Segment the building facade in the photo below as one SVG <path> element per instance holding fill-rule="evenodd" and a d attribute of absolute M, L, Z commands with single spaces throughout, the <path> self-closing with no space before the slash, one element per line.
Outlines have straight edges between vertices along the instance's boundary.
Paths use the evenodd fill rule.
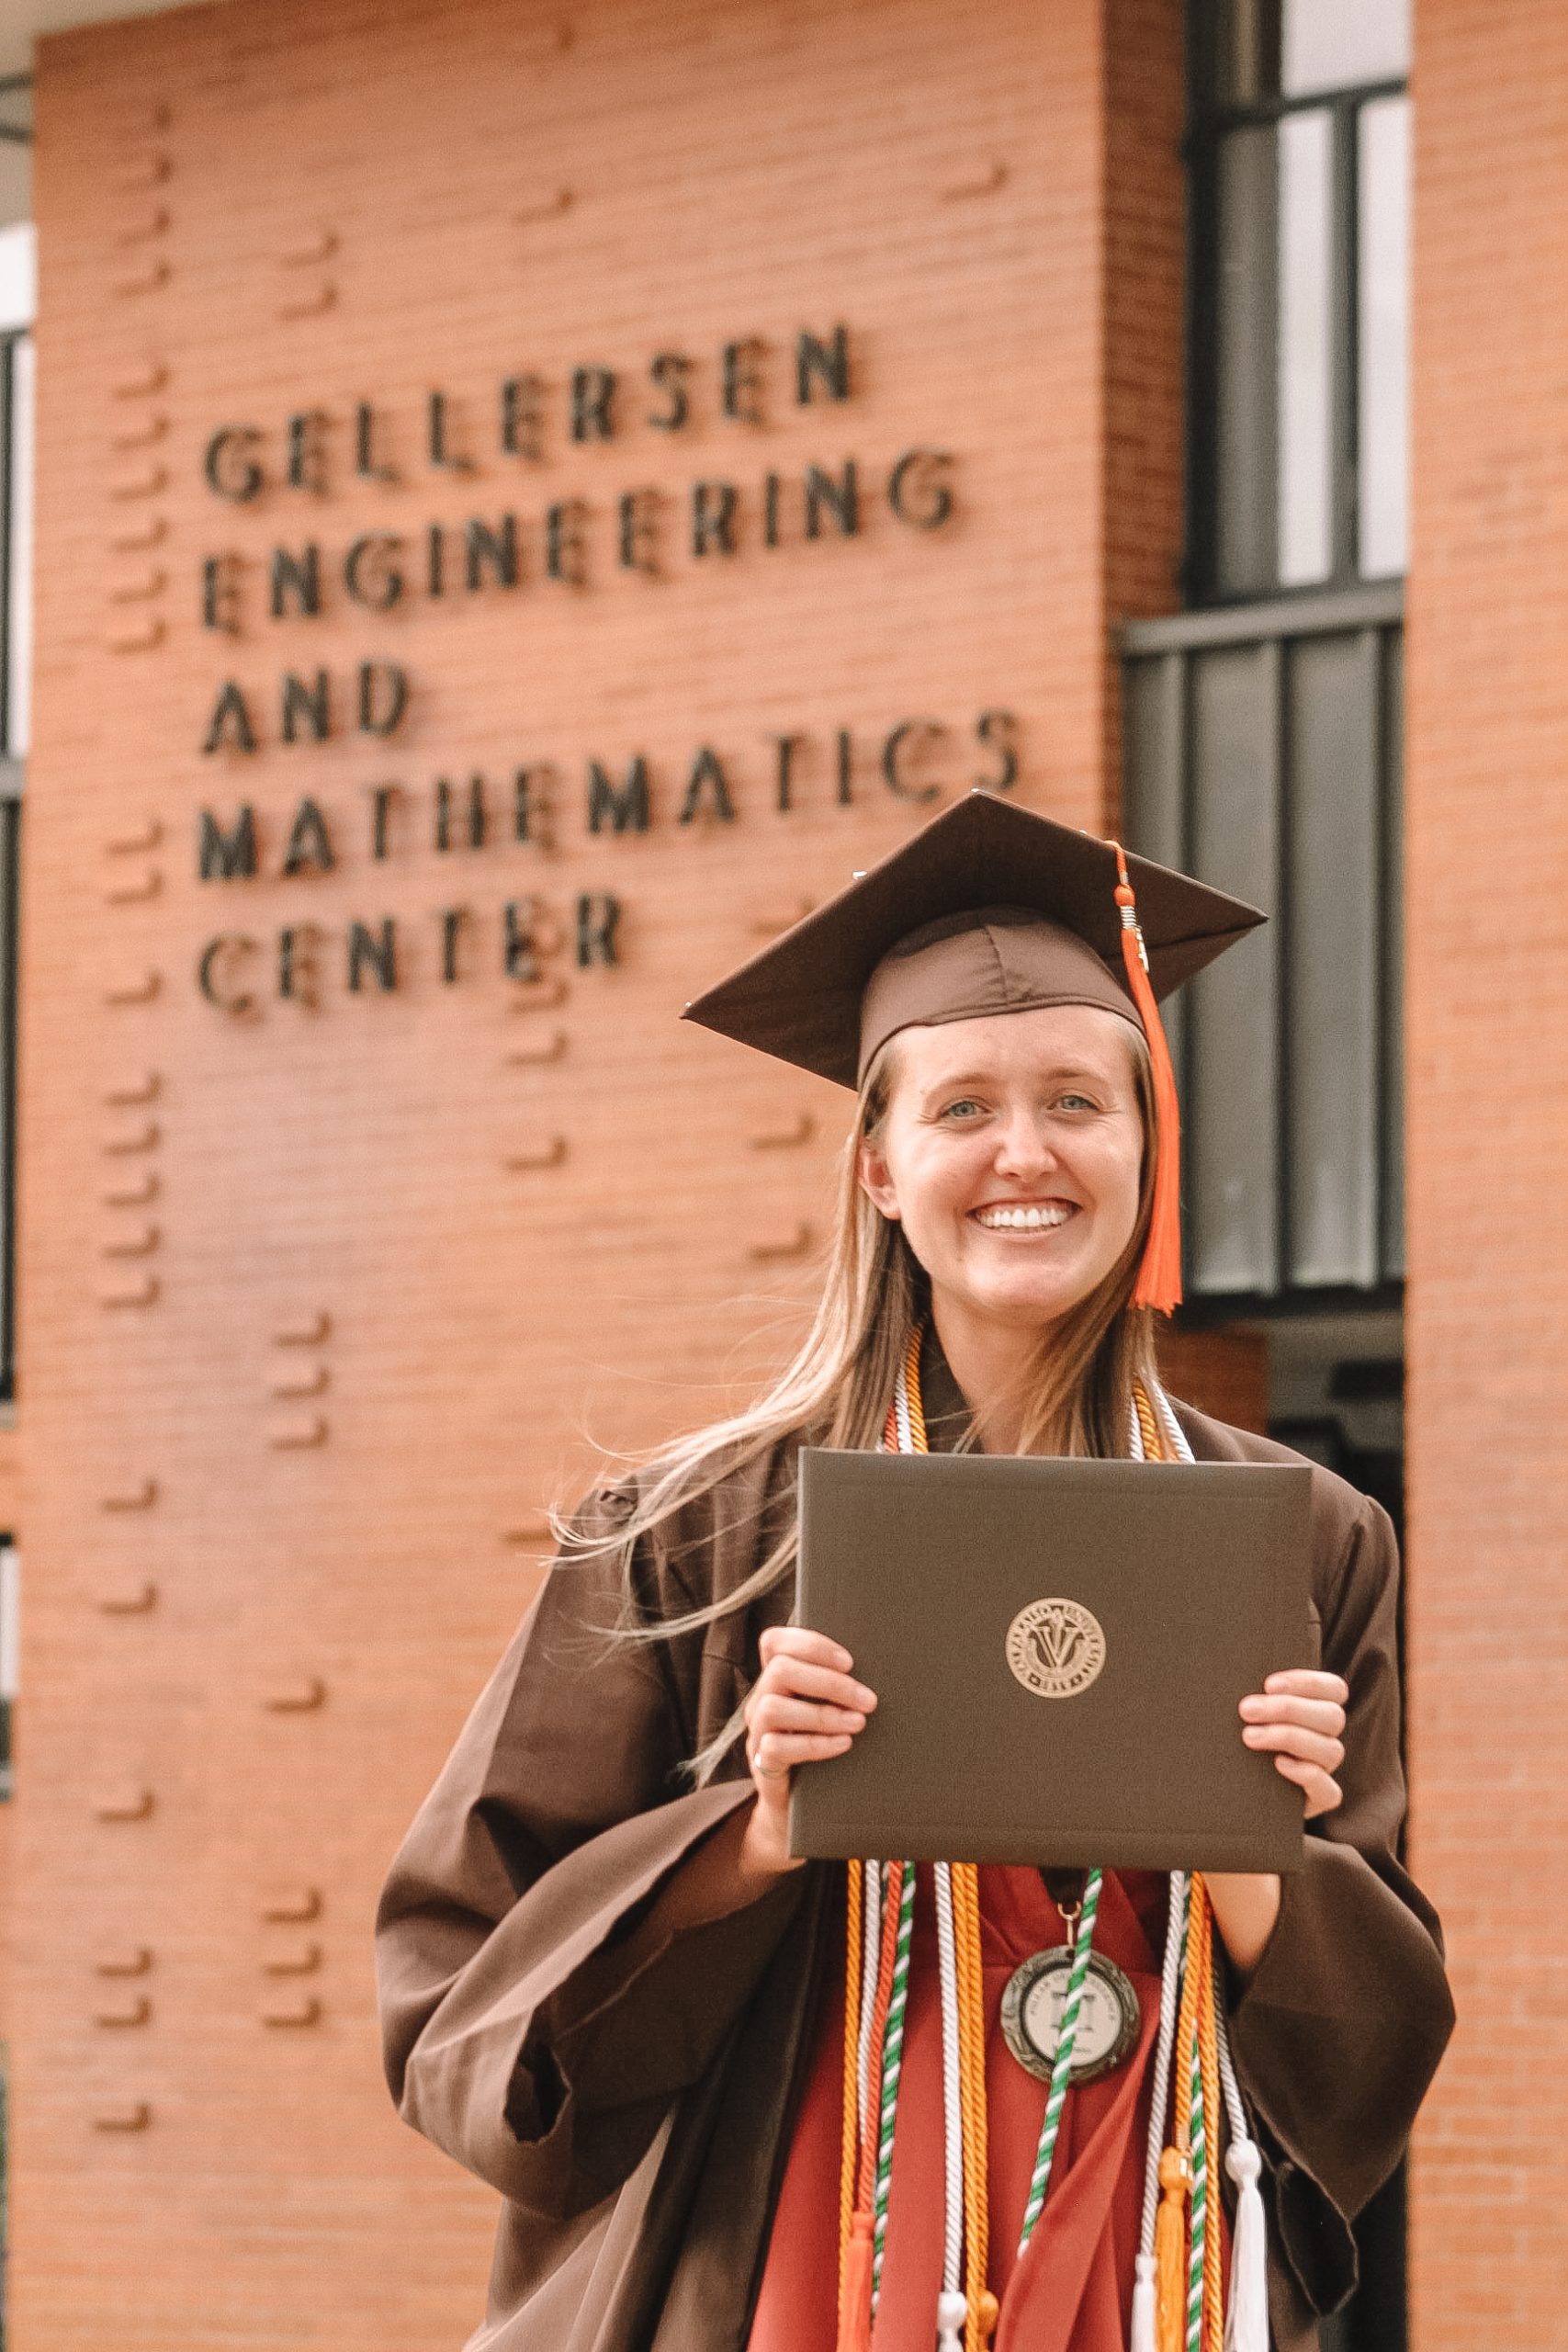
<path fill-rule="evenodd" d="M 23 2352 L 246 2345 L 440 2352 L 480 2314 L 492 2201 L 394 2120 L 378 2069 L 369 1919 L 389 1857 L 538 1578 L 547 1504 L 581 1487 L 597 1456 L 705 1415 L 784 1348 L 812 1290 L 844 1102 L 678 1023 L 695 989 L 976 785 L 1182 861 L 1280 918 L 1197 985 L 1176 1030 L 1189 1136 L 1189 1310 L 1168 1350 L 1173 1387 L 1336 1463 L 1404 1517 L 1411 1861 L 1448 1922 L 1461 2026 L 1403 2176 L 1366 2217 L 1363 2292 L 1325 2335 L 1337 2352 L 1554 2348 L 1567 2241 L 1547 2132 L 1568 2056 L 1550 1874 L 1563 1858 L 1562 1458 L 1552 1413 L 1568 815 L 1558 784 L 1567 329 L 1553 293 L 1568 165 L 1568 28 L 1545 0 L 1213 0 L 884 1 L 223 0 L 47 30 L 16 78 L 38 252 L 36 381 L 26 242 L 0 326 L 6 461 L 0 932 L 5 949 L 7 1426 L 0 1429 L 0 1703 L 15 1700 L 15 1791 L 0 1807 L 0 2019 L 10 2059 L 8 2342 Z"/>

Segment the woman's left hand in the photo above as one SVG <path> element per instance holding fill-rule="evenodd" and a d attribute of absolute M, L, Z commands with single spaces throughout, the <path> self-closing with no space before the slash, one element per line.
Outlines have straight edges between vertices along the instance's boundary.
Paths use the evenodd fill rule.
<path fill-rule="evenodd" d="M 1348 1686 L 1340 1676 L 1314 1669 L 1288 1669 L 1268 1676 L 1262 1692 L 1248 1695 L 1239 1702 L 1245 1744 L 1261 1752 L 1273 1752 L 1277 1770 L 1303 1791 L 1305 1819 L 1328 1812 L 1341 1804 L 1344 1793 L 1335 1775 L 1343 1760 Z M 1282 1896 L 1281 1879 L 1275 1873 L 1204 1873 L 1217 1927 L 1234 1966 L 1245 1984 L 1256 1968 L 1279 1921 Z"/>
<path fill-rule="evenodd" d="M 1304 1818 L 1311 1819 L 1340 1805 L 1344 1793 L 1335 1776 L 1343 1761 L 1348 1686 L 1340 1676 L 1314 1669 L 1289 1669 L 1267 1677 L 1262 1692 L 1247 1696 L 1240 1702 L 1246 1745 L 1260 1751 L 1273 1751 L 1277 1770 L 1304 1791 Z"/>

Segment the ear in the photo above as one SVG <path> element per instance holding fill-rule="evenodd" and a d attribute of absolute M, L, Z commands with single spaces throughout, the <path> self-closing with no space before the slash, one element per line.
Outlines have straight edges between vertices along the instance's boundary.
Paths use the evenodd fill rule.
<path fill-rule="evenodd" d="M 875 1144 L 865 1142 L 860 1146 L 858 1159 L 858 1180 L 862 1188 L 885 1218 L 894 1222 L 900 1221 L 901 1215 L 895 1189 L 885 1156 Z"/>

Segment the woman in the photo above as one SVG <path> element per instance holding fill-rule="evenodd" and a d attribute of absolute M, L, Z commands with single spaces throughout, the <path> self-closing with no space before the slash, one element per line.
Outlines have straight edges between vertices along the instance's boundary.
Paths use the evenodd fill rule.
<path fill-rule="evenodd" d="M 841 1649 L 792 1619 L 795 1458 L 801 1443 L 867 1447 L 924 1429 L 932 1446 L 1269 1462 L 1291 1456 L 1162 1397 L 1152 1361 L 1152 1312 L 1177 1295 L 1175 1097 L 1155 1001 L 1261 919 L 1232 899 L 985 795 L 961 802 L 688 1012 L 705 1024 L 859 1089 L 833 1256 L 814 1329 L 792 1367 L 748 1413 L 675 1445 L 591 1498 L 398 1856 L 379 1909 L 378 1956 L 389 2076 L 404 2117 L 505 2198 L 481 2346 L 562 2352 L 829 2352 L 833 2343 L 927 2352 L 937 2339 L 1015 2352 L 1111 2352 L 1153 2339 L 1151 2244 L 1161 2237 L 1159 2338 L 1203 2345 L 1217 2341 L 1222 2243 L 1192 2163 L 1224 2138 L 1211 2060 L 1222 2051 L 1241 2239 L 1262 2160 L 1269 2308 L 1240 2319 L 1252 2342 L 1303 2352 L 1355 2281 L 1351 2218 L 1393 2167 L 1452 2024 L 1437 1918 L 1394 1856 L 1402 1813 L 1393 1532 L 1380 1509 L 1321 1469 L 1313 1478 L 1314 1632 L 1320 1648 L 1244 1701 L 1235 1735 L 1302 1790 L 1309 1833 L 1302 1872 L 1167 1882 L 1149 1873 L 918 1872 L 792 1860 L 785 1836 L 790 1777 L 847 1749 L 877 1703 Z M 1102 1964 L 1131 1987 L 1128 2041 L 1093 2079 L 1079 2079 L 1067 2016 L 1041 2080 L 998 2019 L 1019 1962 L 1072 1942 L 1071 1970 Z M 953 2058 L 953 1951 L 971 2030 Z"/>

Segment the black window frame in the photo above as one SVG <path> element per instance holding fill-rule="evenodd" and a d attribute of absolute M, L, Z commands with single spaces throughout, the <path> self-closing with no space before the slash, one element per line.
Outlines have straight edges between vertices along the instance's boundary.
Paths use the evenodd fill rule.
<path fill-rule="evenodd" d="M 1220 609 L 1268 599 L 1314 597 L 1398 575 L 1362 573 L 1359 564 L 1359 116 L 1371 102 L 1411 96 L 1408 74 L 1288 96 L 1279 92 L 1280 0 L 1268 8 L 1266 80 L 1273 94 L 1244 101 L 1215 99 L 1225 0 L 1189 0 L 1187 14 L 1187 122 L 1182 145 L 1188 188 L 1186 368 L 1188 403 L 1185 536 L 1180 587 L 1188 609 Z M 1330 570 L 1312 582 L 1264 582 L 1242 589 L 1219 585 L 1218 545 L 1222 492 L 1216 442 L 1220 275 L 1218 243 L 1219 158 L 1223 139 L 1240 129 L 1274 127 L 1292 115 L 1328 114 L 1331 129 Z"/>

